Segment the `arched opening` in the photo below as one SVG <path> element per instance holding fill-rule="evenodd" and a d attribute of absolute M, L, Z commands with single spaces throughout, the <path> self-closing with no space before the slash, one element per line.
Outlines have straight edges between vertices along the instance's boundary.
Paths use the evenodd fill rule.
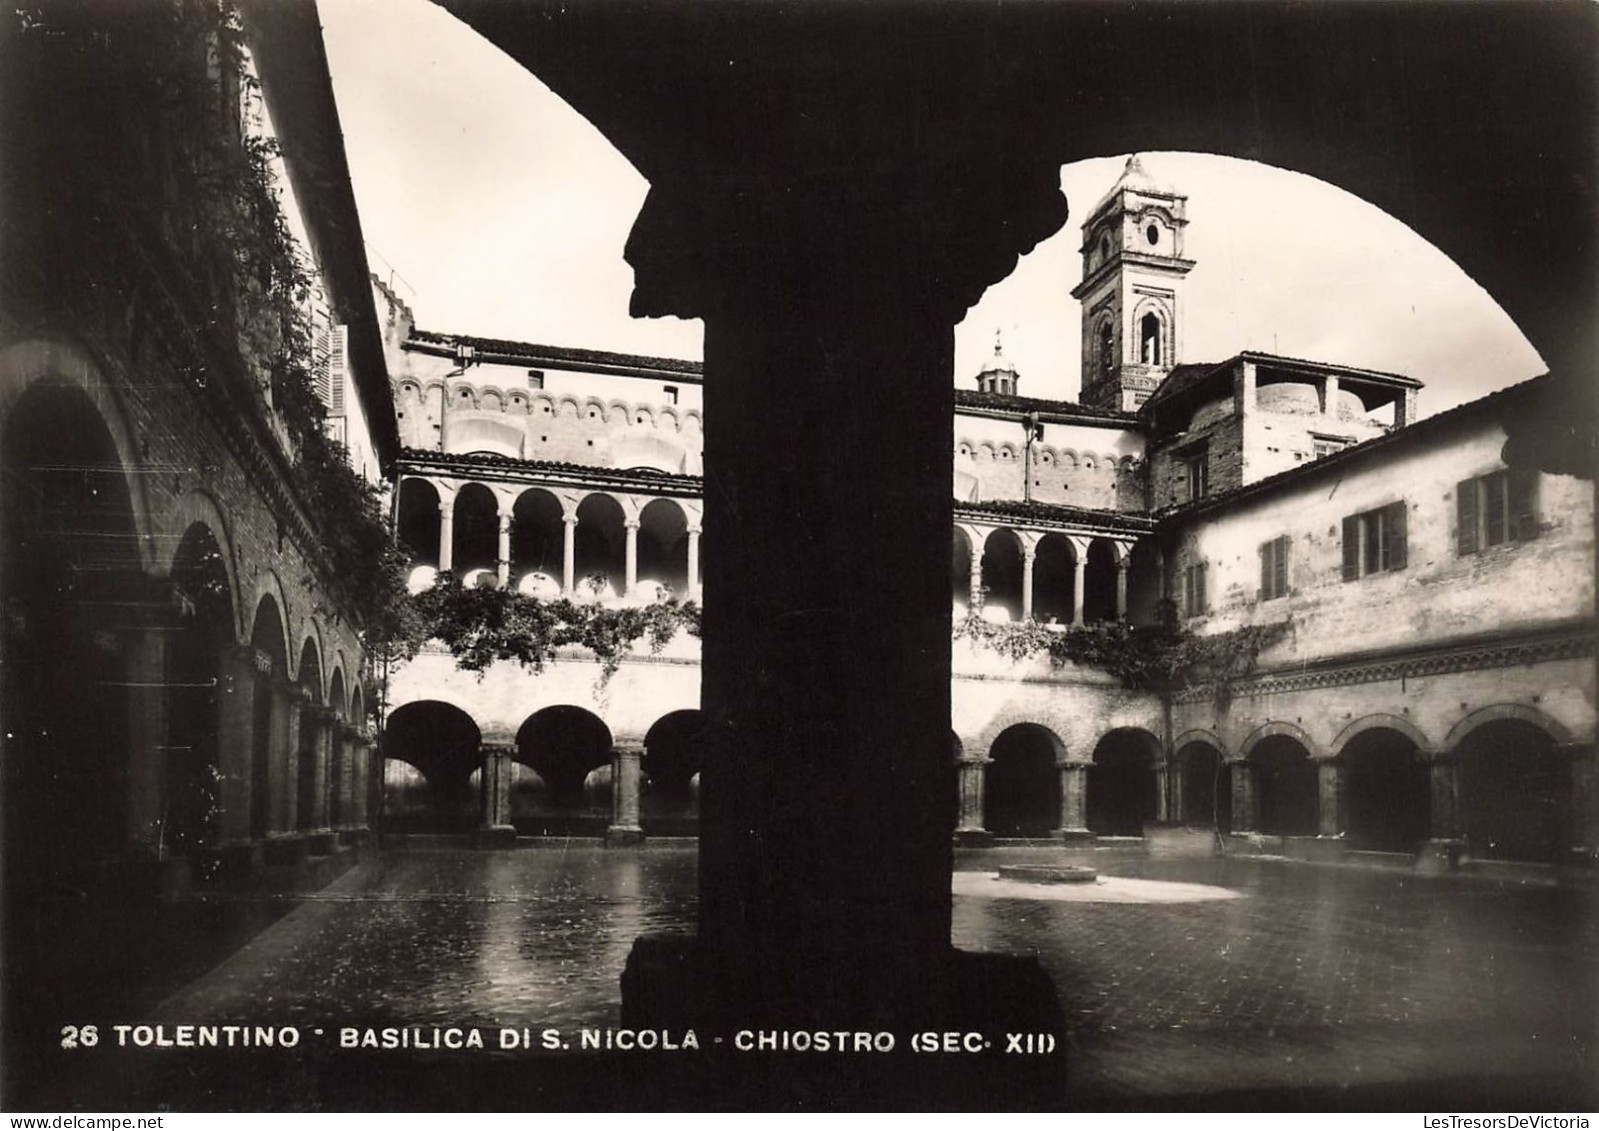
<path fill-rule="evenodd" d="M 575 573 L 574 584 L 580 592 L 602 593 L 608 590 L 619 595 L 624 587 L 626 553 L 624 512 L 617 500 L 605 494 L 591 494 L 584 499 L 577 509 L 578 524 L 575 531 Z"/>
<path fill-rule="evenodd" d="M 1150 311 L 1141 318 L 1139 327 L 1140 343 L 1139 355 L 1142 364 L 1149 366 L 1161 366 L 1165 364 L 1161 321 L 1158 315 Z"/>
<path fill-rule="evenodd" d="M 1155 762 L 1159 749 L 1159 741 L 1147 731 L 1137 728 L 1120 728 L 1107 733 L 1096 746 L 1092 764 L 1087 771 L 1086 816 L 1089 829 L 1101 836 L 1142 836 L 1145 824 L 1154 821 L 1157 813 L 1157 789 Z"/>
<path fill-rule="evenodd" d="M 496 570 L 498 557 L 498 504 L 493 492 L 482 484 L 473 483 L 463 486 L 456 496 L 454 506 L 453 546 L 452 570 L 458 577 L 465 578 L 471 571 L 479 569 Z"/>
<path fill-rule="evenodd" d="M 1255 774 L 1259 832 L 1269 835 L 1296 836 L 1312 836 L 1318 833 L 1319 796 L 1317 771 L 1304 746 L 1290 735 L 1272 735 L 1258 742 L 1249 755 Z"/>
<path fill-rule="evenodd" d="M 1361 731 L 1346 743 L 1341 754 L 1345 766 L 1346 826 L 1350 843 L 1358 848 L 1394 852 L 1414 852 L 1430 834 L 1430 780 L 1428 763 L 1421 758 L 1414 740 L 1396 730 L 1377 726 Z"/>
<path fill-rule="evenodd" d="M 1084 585 L 1084 622 L 1091 623 L 1116 619 L 1117 579 L 1116 547 L 1105 539 L 1095 539 L 1089 544 Z"/>
<path fill-rule="evenodd" d="M 347 713 L 343 672 L 336 669 L 330 681 L 329 704 L 333 717 L 331 732 L 324 740 L 326 766 L 320 824 L 336 829 L 350 822 L 352 815 L 349 809 L 354 805 L 352 751 L 338 728 L 347 719 L 353 725 L 359 725 L 359 716 Z"/>
<path fill-rule="evenodd" d="M 466 833 L 477 827 L 481 805 L 470 784 L 481 763 L 481 734 L 474 720 L 458 707 L 436 701 L 420 701 L 404 705 L 391 713 L 384 732 L 384 771 L 383 828 L 390 833 Z"/>
<path fill-rule="evenodd" d="M 1468 853 L 1480 858 L 1556 862 L 1564 853 L 1571 800 L 1569 769 L 1548 732 L 1528 720 L 1499 718 L 1476 727 L 1458 744 L 1462 817 Z"/>
<path fill-rule="evenodd" d="M 1175 759 L 1181 773 L 1181 788 L 1179 796 L 1180 820 L 1185 825 L 1218 829 L 1224 833 L 1231 831 L 1232 815 L 1232 796 L 1229 772 L 1217 748 L 1205 742 L 1193 740 L 1178 750 Z"/>
<path fill-rule="evenodd" d="M 320 755 L 322 721 L 318 707 L 321 703 L 321 668 L 314 642 L 308 638 L 302 649 L 299 667 L 301 700 L 293 706 L 301 715 L 292 773 L 295 781 L 295 828 L 303 832 L 309 831 L 316 823 L 317 809 L 317 765 Z"/>
<path fill-rule="evenodd" d="M 1162 555 L 1154 541 L 1148 539 L 1135 543 L 1130 552 L 1128 571 L 1128 595 L 1127 620 L 1136 625 L 1152 625 L 1158 623 L 1159 613 Z M 1136 481 L 1136 473 L 1131 473 L 1135 481 L 1133 488 L 1142 500 L 1142 488 Z"/>
<path fill-rule="evenodd" d="M 970 594 L 972 548 L 968 536 L 962 528 L 956 527 L 952 529 L 951 556 L 951 598 L 955 620 L 961 619 L 967 613 Z"/>
<path fill-rule="evenodd" d="M 167 691 L 168 741 L 163 779 L 163 843 L 173 855 L 197 858 L 216 844 L 221 834 L 222 774 L 220 762 L 219 723 L 222 652 L 234 641 L 233 598 L 221 549 L 208 526 L 197 521 L 186 530 L 174 559 L 170 577 L 182 601 L 178 625 L 169 640 Z"/>
<path fill-rule="evenodd" d="M 986 772 L 984 803 L 984 824 L 995 835 L 1013 837 L 1045 837 L 1060 826 L 1060 776 L 1057 759 L 1064 746 L 1051 731 L 1039 724 L 1023 723 L 1010 726 L 998 736 L 990 750 L 991 761 Z"/>
<path fill-rule="evenodd" d="M 1097 355 L 1097 370 L 1100 378 L 1107 378 L 1113 375 L 1116 365 L 1114 342 L 1114 331 L 1111 321 L 1107 318 L 1100 323 L 1098 332 Z"/>
<path fill-rule="evenodd" d="M 1059 534 L 1047 534 L 1040 539 L 1035 554 L 1033 581 L 1033 618 L 1041 623 L 1072 624 L 1075 580 L 1075 552 L 1069 540 Z"/>
<path fill-rule="evenodd" d="M 437 488 L 428 480 L 415 477 L 407 477 L 401 481 L 396 516 L 396 538 L 411 563 L 438 567 L 441 525 L 440 498 Z"/>
<path fill-rule="evenodd" d="M 511 548 L 512 578 L 518 582 L 527 575 L 537 573 L 556 580 L 563 578 L 565 529 L 563 508 L 559 500 L 549 492 L 539 488 L 521 492 L 514 503 Z"/>
<path fill-rule="evenodd" d="M 691 709 L 671 712 L 657 720 L 645 735 L 645 750 L 642 764 L 641 823 L 648 835 L 695 835 L 698 825 L 698 798 L 690 783 L 702 766 L 702 732 L 706 721 L 700 711 Z"/>
<path fill-rule="evenodd" d="M 1020 540 L 1014 532 L 1007 529 L 999 529 L 989 534 L 985 541 L 981 564 L 984 593 L 984 616 L 990 619 L 1017 621 L 1021 619 L 1023 606 L 1022 593 L 1022 561 Z"/>
<path fill-rule="evenodd" d="M 3 546 L 5 755 L 4 762 L 5 865 L 8 883 L 42 893 L 76 886 L 125 843 L 129 709 L 118 605 L 139 596 L 138 541 L 130 493 L 112 436 L 87 395 L 73 387 L 37 383 L 17 399 L 3 433 Z"/>
<path fill-rule="evenodd" d="M 279 680 L 287 679 L 287 644 L 284 634 L 284 623 L 276 600 L 268 594 L 257 605 L 251 633 L 251 645 L 265 666 L 257 668 L 254 680 L 252 727 L 250 810 L 250 834 L 253 839 L 263 839 L 274 826 L 273 810 L 280 792 L 273 786 L 274 762 L 278 755 L 273 747 L 280 737 L 274 731 L 282 732 L 282 719 L 274 727 L 274 717 L 284 710 L 295 709 L 296 704 L 279 705 L 276 687 Z"/>
<path fill-rule="evenodd" d="M 640 513 L 640 528 L 638 534 L 637 576 L 640 582 L 651 581 L 664 585 L 680 596 L 686 596 L 688 589 L 687 560 L 687 521 L 681 506 L 671 499 L 656 499 L 645 505 Z"/>
<path fill-rule="evenodd" d="M 547 788 L 548 809 L 527 827 L 517 826 L 523 835 L 599 835 L 608 822 L 612 735 L 601 719 L 580 707 L 562 705 L 545 708 L 528 717 L 519 729 L 516 740 L 518 761 L 534 770 Z"/>

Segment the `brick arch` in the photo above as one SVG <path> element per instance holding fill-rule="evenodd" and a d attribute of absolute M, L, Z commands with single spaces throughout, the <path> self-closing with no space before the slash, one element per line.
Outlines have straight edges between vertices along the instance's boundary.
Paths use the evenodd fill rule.
<path fill-rule="evenodd" d="M 315 617 L 308 619 L 303 632 L 299 636 L 294 652 L 296 666 L 295 681 L 299 683 L 304 674 L 300 669 L 300 659 L 304 656 L 307 645 L 311 647 L 316 660 L 318 672 L 318 686 L 314 689 L 317 703 L 327 704 L 329 681 L 329 666 L 323 644 L 321 628 Z"/>
<path fill-rule="evenodd" d="M 557 415 L 563 407 L 570 405 L 574 416 L 582 416 L 584 406 L 575 395 L 565 394 L 555 399 L 554 403 Z"/>
<path fill-rule="evenodd" d="M 168 517 L 163 535 L 157 547 L 158 559 L 155 564 L 158 576 L 170 578 L 176 555 L 186 533 L 193 525 L 200 524 L 208 530 L 222 554 L 223 566 L 229 587 L 229 605 L 233 619 L 236 639 L 244 633 L 245 610 L 241 606 L 241 593 L 229 521 L 215 498 L 206 490 L 195 488 L 186 493 L 174 506 Z M 248 613 L 253 616 L 253 606 Z"/>
<path fill-rule="evenodd" d="M 1542 729 L 1552 737 L 1558 745 L 1573 742 L 1573 737 L 1568 728 L 1551 716 L 1537 708 L 1521 704 L 1510 703 L 1492 705 L 1476 709 L 1457 722 L 1450 731 L 1443 744 L 1442 749 L 1453 750 L 1473 731 L 1487 723 L 1502 720 L 1515 720 L 1527 722 Z"/>
<path fill-rule="evenodd" d="M 605 418 L 608 422 L 615 419 L 619 413 L 624 422 L 631 423 L 633 408 L 629 403 L 618 398 L 613 398 L 605 406 Z"/>
<path fill-rule="evenodd" d="M 986 542 L 987 535 L 984 528 L 961 522 L 956 522 L 953 528 L 965 537 L 968 552 L 977 553 L 980 546 Z"/>
<path fill-rule="evenodd" d="M 1349 742 L 1363 732 L 1372 729 L 1390 729 L 1404 735 L 1424 754 L 1430 754 L 1434 747 L 1427 735 L 1410 719 L 1392 714 L 1374 713 L 1355 720 L 1344 727 L 1330 745 L 1330 749 L 1341 755 Z"/>
<path fill-rule="evenodd" d="M 1172 756 L 1191 743 L 1198 742 L 1212 746 L 1224 760 L 1228 760 L 1228 748 L 1218 735 L 1206 728 L 1191 728 L 1175 737 L 1171 743 L 1170 749 Z"/>
<path fill-rule="evenodd" d="M 244 630 L 247 634 L 252 630 L 255 617 L 263 598 L 272 597 L 279 619 L 279 627 L 286 652 L 292 652 L 291 643 L 297 638 L 290 630 L 292 616 L 285 589 L 275 569 L 267 566 L 256 577 Z M 285 678 L 297 678 L 298 653 L 287 654 L 286 662 L 295 665 L 295 670 L 284 673 Z M 249 644 L 249 636 L 241 638 L 241 644 Z"/>
<path fill-rule="evenodd" d="M 656 419 L 656 427 L 664 427 L 664 421 L 670 418 L 673 431 L 681 431 L 682 423 L 677 410 L 669 405 L 660 409 Z"/>
<path fill-rule="evenodd" d="M 541 393 L 535 393 L 528 396 L 530 414 L 539 409 L 547 410 L 548 415 L 555 415 L 557 410 L 557 400 L 552 396 Z"/>
<path fill-rule="evenodd" d="M 1038 451 L 1038 456 L 1040 463 L 1053 465 L 1057 462 L 1058 456 L 1055 448 L 1049 445 L 1043 445 Z"/>
<path fill-rule="evenodd" d="M 1058 466 L 1069 470 L 1075 470 L 1079 465 L 1080 460 L 1078 455 L 1073 449 L 1061 449 L 1059 456 Z"/>
<path fill-rule="evenodd" d="M 703 418 L 702 414 L 699 410 L 689 409 L 684 412 L 682 416 L 682 426 L 686 427 L 690 421 L 695 422 L 703 431 Z"/>
<path fill-rule="evenodd" d="M 137 473 L 141 466 L 138 446 L 120 397 L 91 355 L 73 344 L 54 340 L 31 339 L 0 349 L 0 425 L 9 418 L 14 405 L 35 383 L 48 382 L 73 387 L 86 396 L 104 426 L 115 448 L 128 494 L 129 506 L 138 541 L 140 565 L 151 569 L 157 551 L 152 542 L 153 525 L 143 476 Z"/>
<path fill-rule="evenodd" d="M 596 397 L 587 397 L 582 403 L 579 409 L 580 415 L 585 419 L 589 418 L 592 409 L 595 413 L 594 418 L 604 422 L 607 418 L 607 406 L 602 400 Z"/>
<path fill-rule="evenodd" d="M 1237 757 L 1241 759 L 1248 759 L 1257 744 L 1267 738 L 1277 736 L 1287 736 L 1295 739 L 1303 746 L 1310 758 L 1317 759 L 1325 757 L 1321 746 L 1305 731 L 1295 724 L 1277 721 L 1264 724 L 1254 730 L 1239 746 Z"/>
<path fill-rule="evenodd" d="M 1070 746 L 1062 734 L 1070 732 L 1066 721 L 1047 712 L 1008 710 L 1001 713 L 984 725 L 969 745 L 963 744 L 968 755 L 988 757 L 991 749 L 1001 734 L 1013 726 L 1022 725 L 1037 726 L 1048 732 L 1058 747 L 1058 754 L 1070 755 Z"/>

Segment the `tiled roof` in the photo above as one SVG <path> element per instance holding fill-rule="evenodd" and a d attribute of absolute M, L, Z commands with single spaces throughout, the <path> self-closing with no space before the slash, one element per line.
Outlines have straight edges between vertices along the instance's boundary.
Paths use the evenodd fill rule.
<path fill-rule="evenodd" d="M 556 346 L 466 335 L 449 334 L 413 329 L 408 340 L 433 345 L 449 347 L 468 345 L 482 353 L 506 355 L 530 361 L 565 362 L 576 366 L 595 365 L 642 369 L 653 369 L 685 374 L 703 375 L 703 363 L 696 361 Z"/>
<path fill-rule="evenodd" d="M 1023 500 L 994 500 L 981 502 L 956 502 L 955 507 L 957 513 L 970 514 L 975 513 L 1102 528 L 1125 529 L 1132 532 L 1148 532 L 1154 528 L 1154 521 L 1147 515 L 1085 508 Z"/>
<path fill-rule="evenodd" d="M 698 475 L 647 468 L 616 468 L 562 461 L 527 459 L 489 453 L 444 453 L 425 449 L 408 448 L 401 450 L 400 461 L 404 463 L 503 470 L 525 472 L 549 472 L 609 479 L 670 480 L 698 484 L 702 477 Z"/>
<path fill-rule="evenodd" d="M 985 392 L 971 389 L 956 389 L 955 402 L 957 408 L 971 408 L 1020 413 L 1035 412 L 1048 416 L 1070 418 L 1091 418 L 1098 421 L 1126 426 L 1135 424 L 1138 420 L 1135 414 L 1112 410 L 1101 409 L 1064 401 Z"/>
<path fill-rule="evenodd" d="M 1511 386 L 1315 460 L 1253 482 L 1160 512 L 1162 517 L 1192 517 L 1225 507 L 1236 501 L 1271 492 L 1286 484 L 1333 472 L 1364 461 L 1376 452 L 1391 453 L 1395 446 L 1416 442 L 1446 428 L 1480 415 L 1510 409 L 1515 401 L 1532 396 L 1546 387 L 1552 378 L 1546 374 Z"/>

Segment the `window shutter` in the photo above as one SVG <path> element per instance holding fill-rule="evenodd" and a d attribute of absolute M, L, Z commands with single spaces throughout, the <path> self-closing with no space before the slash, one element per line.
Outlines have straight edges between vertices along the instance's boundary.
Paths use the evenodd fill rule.
<path fill-rule="evenodd" d="M 1261 564 L 1260 599 L 1267 600 L 1274 596 L 1272 587 L 1274 578 L 1273 559 L 1276 546 L 1276 541 L 1261 544 L 1259 548 Z"/>
<path fill-rule="evenodd" d="M 1275 543 L 1273 586 L 1273 597 L 1280 597 L 1286 595 L 1288 591 L 1287 580 L 1287 562 L 1290 542 L 1288 536 L 1280 536 Z"/>
<path fill-rule="evenodd" d="M 1482 478 L 1483 496 L 1481 501 L 1483 512 L 1484 546 L 1493 546 L 1509 541 L 1506 527 L 1507 515 L 1507 476 L 1503 473 L 1496 473 Z"/>
<path fill-rule="evenodd" d="M 1407 562 L 1407 508 L 1405 502 L 1401 501 L 1384 508 L 1384 521 L 1386 529 L 1386 559 L 1384 569 L 1394 570 L 1405 569 Z"/>
<path fill-rule="evenodd" d="M 1208 605 L 1206 590 L 1206 563 L 1201 562 L 1196 565 L 1196 572 L 1197 608 L 1198 612 L 1203 613 L 1207 611 Z"/>
<path fill-rule="evenodd" d="M 1513 540 L 1529 540 L 1536 537 L 1538 532 L 1537 501 L 1539 476 L 1536 471 L 1525 467 L 1511 468 L 1509 474 L 1510 510 L 1512 526 L 1510 536 Z"/>
<path fill-rule="evenodd" d="M 1457 483 L 1457 551 L 1460 556 L 1475 553 L 1478 549 L 1478 485 L 1476 480 L 1470 479 Z"/>
<path fill-rule="evenodd" d="M 1350 515 L 1344 518 L 1342 524 L 1342 547 L 1343 555 L 1342 576 L 1344 581 L 1357 580 L 1360 576 L 1359 516 Z"/>

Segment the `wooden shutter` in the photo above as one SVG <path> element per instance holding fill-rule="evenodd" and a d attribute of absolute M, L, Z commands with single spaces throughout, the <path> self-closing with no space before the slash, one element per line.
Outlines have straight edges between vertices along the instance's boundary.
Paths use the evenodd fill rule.
<path fill-rule="evenodd" d="M 1273 582 L 1272 593 L 1274 597 L 1280 597 L 1286 595 L 1288 591 L 1287 580 L 1287 564 L 1290 541 L 1287 536 L 1281 536 L 1274 542 L 1275 550 L 1273 557 Z"/>
<path fill-rule="evenodd" d="M 1343 553 L 1342 576 L 1344 581 L 1357 580 L 1360 576 L 1359 517 L 1352 515 L 1344 518 L 1342 524 L 1342 549 Z"/>
<path fill-rule="evenodd" d="M 1485 546 L 1494 546 L 1508 541 L 1506 500 L 1507 492 L 1507 482 L 1505 473 L 1496 473 L 1484 477 L 1481 481 L 1483 488 L 1482 508 L 1483 512 L 1483 542 Z"/>
<path fill-rule="evenodd" d="M 1272 587 L 1274 578 L 1273 559 L 1276 547 L 1276 541 L 1270 541 L 1260 545 L 1259 549 L 1261 564 L 1260 599 L 1265 600 L 1271 599 L 1274 595 Z"/>
<path fill-rule="evenodd" d="M 1206 590 L 1206 563 L 1201 562 L 1196 565 L 1196 591 L 1198 612 L 1203 613 L 1208 610 L 1208 604 Z"/>
<path fill-rule="evenodd" d="M 1539 475 L 1534 469 L 1519 467 L 1509 470 L 1509 505 L 1511 520 L 1510 537 L 1515 540 L 1528 540 L 1536 537 L 1538 532 L 1537 501 Z"/>
<path fill-rule="evenodd" d="M 1383 520 L 1385 536 L 1383 569 L 1396 570 L 1405 568 L 1407 563 L 1407 505 L 1402 501 L 1390 505 L 1383 510 Z"/>
<path fill-rule="evenodd" d="M 1478 536 L 1478 484 L 1474 478 L 1457 483 L 1457 552 L 1461 555 L 1473 554 L 1479 549 Z"/>

